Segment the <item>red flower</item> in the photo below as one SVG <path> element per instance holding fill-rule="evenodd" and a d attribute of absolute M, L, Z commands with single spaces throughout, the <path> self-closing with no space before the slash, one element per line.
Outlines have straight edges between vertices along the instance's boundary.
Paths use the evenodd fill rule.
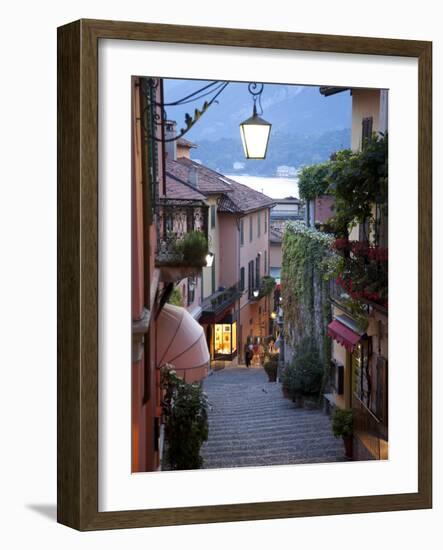
<path fill-rule="evenodd" d="M 388 250 L 387 248 L 377 247 L 370 247 L 368 251 L 368 257 L 373 260 L 375 261 L 382 262 L 387 262 L 388 260 Z"/>
<path fill-rule="evenodd" d="M 368 255 L 368 251 L 369 249 L 368 243 L 365 241 L 353 241 L 351 247 L 352 253 L 356 256 L 364 257 Z"/>
<path fill-rule="evenodd" d="M 347 250 L 349 247 L 349 240 L 345 238 L 339 238 L 335 240 L 332 247 L 339 251 L 342 250 Z"/>

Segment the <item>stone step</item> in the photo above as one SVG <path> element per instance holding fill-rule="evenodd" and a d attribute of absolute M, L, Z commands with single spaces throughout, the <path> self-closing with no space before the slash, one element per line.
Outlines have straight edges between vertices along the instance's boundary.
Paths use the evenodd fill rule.
<path fill-rule="evenodd" d="M 231 468 L 235 467 L 284 465 L 307 464 L 338 462 L 347 461 L 342 452 L 341 455 L 322 453 L 317 456 L 309 456 L 303 457 L 291 455 L 270 457 L 265 459 L 258 457 L 250 457 L 243 459 L 236 458 L 230 461 L 228 459 L 218 460 L 204 460 L 204 468 Z"/>
<path fill-rule="evenodd" d="M 249 442 L 256 440 L 270 442 L 275 440 L 275 434 L 268 432 L 265 433 L 253 430 L 248 431 L 250 432 L 236 432 L 227 433 L 213 432 L 211 436 L 211 443 L 219 445 L 220 442 L 231 445 L 245 441 Z M 295 433 L 288 430 L 286 430 L 278 434 L 280 441 L 302 441 L 304 442 L 313 440 L 313 430 L 306 430 L 302 432 Z M 315 431 L 315 438 L 318 440 L 325 438 L 330 441 L 330 433 L 326 430 L 319 431 Z"/>
<path fill-rule="evenodd" d="M 292 401 L 283 398 L 280 384 L 269 383 L 263 369 L 247 369 L 240 367 L 216 372 L 205 380 L 203 389 L 207 393 L 211 407 L 208 418 L 209 422 L 209 439 L 203 446 L 201 453 L 204 460 L 203 468 L 218 468 L 294 464 L 343 461 L 343 443 L 332 435 L 330 419 L 319 410 L 297 409 Z"/>
<path fill-rule="evenodd" d="M 299 429 L 310 427 L 314 430 L 317 429 L 327 429 L 331 434 L 331 424 L 328 422 L 323 422 L 314 418 L 309 419 L 305 419 L 285 417 L 278 418 L 278 420 L 267 417 L 247 418 L 238 419 L 234 421 L 229 421 L 223 422 L 217 419 L 217 422 L 211 422 L 211 417 L 209 417 L 209 421 L 213 430 L 219 429 L 228 432 L 232 430 L 239 429 L 247 430 L 255 427 L 259 431 L 263 429 L 277 431 L 283 428 L 291 428 L 295 432 Z"/>
<path fill-rule="evenodd" d="M 290 446 L 292 445 L 276 446 L 271 450 L 264 447 L 257 446 L 252 448 L 245 446 L 238 448 L 227 448 L 223 450 L 211 449 L 213 450 L 205 449 L 204 458 L 211 458 L 219 460 L 227 459 L 228 460 L 238 459 L 240 460 L 246 457 L 259 457 L 264 460 L 274 457 L 291 456 L 296 457 L 320 456 L 328 454 L 336 456 L 343 453 L 343 445 L 338 449 L 335 445 L 331 447 L 324 444 L 320 444 L 315 447 L 310 445 L 308 452 L 306 445 Z"/>

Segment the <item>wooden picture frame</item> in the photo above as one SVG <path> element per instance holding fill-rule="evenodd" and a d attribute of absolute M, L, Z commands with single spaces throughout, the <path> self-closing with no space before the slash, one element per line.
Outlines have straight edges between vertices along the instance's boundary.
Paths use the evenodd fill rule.
<path fill-rule="evenodd" d="M 92 20 L 80 20 L 58 28 L 58 522 L 80 530 L 90 530 L 265 519 L 428 508 L 432 507 L 432 440 L 431 307 L 432 240 L 431 235 L 432 171 L 432 46 L 431 42 L 358 37 L 322 35 Z M 418 428 L 418 492 L 414 493 L 288 501 L 110 512 L 98 511 L 98 243 L 98 43 L 100 39 L 115 39 L 310 51 L 418 58 L 419 118 L 419 162 L 418 171 L 419 259 Z"/>

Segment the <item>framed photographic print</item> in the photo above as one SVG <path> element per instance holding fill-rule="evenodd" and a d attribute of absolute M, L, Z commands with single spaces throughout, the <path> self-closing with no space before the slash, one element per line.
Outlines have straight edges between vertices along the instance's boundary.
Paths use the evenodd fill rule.
<path fill-rule="evenodd" d="M 80 20 L 58 29 L 58 521 L 79 530 L 123 528 L 428 508 L 432 507 L 431 243 L 431 172 L 432 163 L 431 90 L 432 47 L 430 42 L 88 20 Z"/>

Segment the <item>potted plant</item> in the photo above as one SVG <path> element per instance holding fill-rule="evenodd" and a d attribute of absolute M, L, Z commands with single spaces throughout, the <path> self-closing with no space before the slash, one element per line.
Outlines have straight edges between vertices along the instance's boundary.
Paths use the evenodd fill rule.
<path fill-rule="evenodd" d="M 168 300 L 168 304 L 169 303 L 176 306 L 183 307 L 183 297 L 180 291 L 177 287 L 174 287 Z"/>
<path fill-rule="evenodd" d="M 284 399 L 285 398 L 290 398 L 290 391 L 289 378 L 288 374 L 289 366 L 286 364 L 281 367 L 280 372 L 279 378 L 281 383 L 281 387 Z"/>
<path fill-rule="evenodd" d="M 206 261 L 206 256 L 208 252 L 208 243 L 206 237 L 201 231 L 193 230 L 186 234 L 180 242 L 179 247 L 182 254 L 183 260 L 184 263 L 201 267 L 205 265 Z"/>
<path fill-rule="evenodd" d="M 295 356 L 291 363 L 287 365 L 284 375 L 283 383 L 287 388 L 290 396 L 297 407 L 303 407 L 306 400 L 309 407 L 312 408 L 314 400 L 318 399 L 320 393 L 323 376 L 323 367 L 315 343 L 309 338 L 304 338 L 299 342 L 295 348 Z"/>
<path fill-rule="evenodd" d="M 332 429 L 335 437 L 342 437 L 344 444 L 346 458 L 353 458 L 353 411 L 350 409 L 342 409 L 336 408 L 333 414 L 332 423 Z"/>
<path fill-rule="evenodd" d="M 282 372 L 281 378 L 282 384 L 282 391 L 284 396 L 289 398 L 295 403 L 296 407 L 303 407 L 303 396 L 301 390 L 300 378 L 294 360 L 290 363 L 286 364 Z"/>
<path fill-rule="evenodd" d="M 267 354 L 264 361 L 264 368 L 267 374 L 269 382 L 276 382 L 277 378 L 278 366 L 278 354 Z"/>

